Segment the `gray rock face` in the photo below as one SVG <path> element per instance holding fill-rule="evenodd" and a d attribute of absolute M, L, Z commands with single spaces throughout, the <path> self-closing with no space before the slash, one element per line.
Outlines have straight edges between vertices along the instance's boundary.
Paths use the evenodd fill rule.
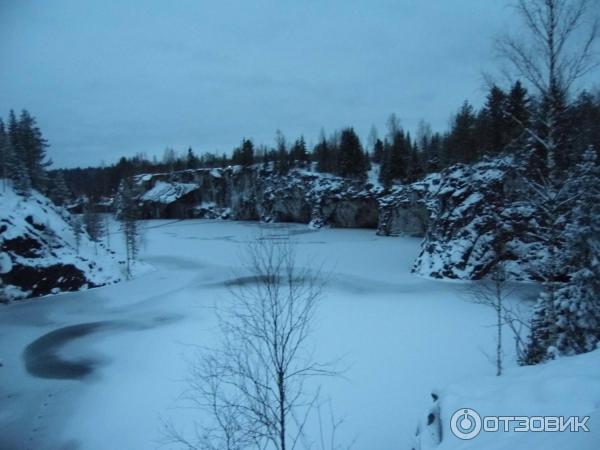
<path fill-rule="evenodd" d="M 320 226 L 374 228 L 378 225 L 379 205 L 382 189 L 360 181 L 344 179 L 338 177 L 297 170 L 291 172 L 287 175 L 277 175 L 268 170 L 262 170 L 256 167 L 251 168 L 229 167 L 222 169 L 200 169 L 164 174 L 142 175 L 135 178 L 135 187 L 143 218 L 167 218 L 220 217 L 238 220 L 255 220 L 306 223 L 316 227 Z"/>

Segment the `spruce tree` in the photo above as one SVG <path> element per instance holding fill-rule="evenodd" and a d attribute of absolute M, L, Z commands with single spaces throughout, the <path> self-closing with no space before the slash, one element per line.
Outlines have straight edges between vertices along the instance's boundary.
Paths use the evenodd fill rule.
<path fill-rule="evenodd" d="M 186 159 L 186 169 L 196 169 L 200 167 L 201 165 L 200 160 L 196 155 L 191 147 L 189 147 L 187 152 Z"/>
<path fill-rule="evenodd" d="M 313 152 L 313 159 L 316 163 L 316 170 L 320 172 L 327 173 L 333 173 L 333 153 L 327 140 L 325 136 L 322 135 L 318 144 L 314 147 Z"/>
<path fill-rule="evenodd" d="M 35 118 L 31 116 L 27 110 L 22 110 L 14 135 L 10 137 L 15 140 L 13 145 L 17 152 L 22 155 L 25 167 L 29 176 L 32 188 L 36 189 L 41 192 L 45 192 L 47 185 L 47 178 L 46 167 L 51 166 L 51 161 L 47 159 L 46 150 L 48 145 L 37 125 Z"/>
<path fill-rule="evenodd" d="M 566 229 L 566 248 L 569 254 L 567 261 L 571 272 L 570 279 L 556 294 L 557 342 L 553 343 L 561 354 L 575 354 L 595 350 L 600 342 L 600 168 L 598 164 L 596 151 L 590 147 L 585 153 L 578 168 L 579 176 L 577 186 L 579 194 L 574 208 L 573 219 Z"/>
<path fill-rule="evenodd" d="M 505 114 L 508 121 L 507 125 L 508 141 L 512 148 L 518 148 L 522 146 L 523 142 L 524 131 L 530 126 L 531 110 L 531 101 L 527 89 L 523 86 L 521 82 L 517 80 L 510 89 L 506 99 Z"/>
<path fill-rule="evenodd" d="M 477 119 L 473 107 L 469 102 L 465 101 L 453 120 L 452 127 L 447 140 L 447 155 L 451 163 L 457 162 L 468 163 L 474 162 L 478 157 L 478 145 L 476 137 L 476 127 Z"/>
<path fill-rule="evenodd" d="M 505 92 L 497 86 L 493 85 L 490 90 L 487 97 L 486 102 L 478 117 L 478 134 L 477 138 L 480 142 L 479 146 L 481 151 L 486 153 L 497 154 L 504 150 L 509 140 L 509 123 L 513 123 L 507 118 L 507 96 Z"/>
<path fill-rule="evenodd" d="M 372 155 L 372 161 L 379 164 L 382 162 L 384 151 L 384 144 L 382 140 L 378 138 L 374 144 L 373 146 Z"/>
<path fill-rule="evenodd" d="M 405 135 L 404 131 L 400 128 L 391 128 L 389 136 L 392 142 L 385 141 L 379 179 L 384 186 L 389 187 L 393 181 L 407 181 L 407 172 L 412 146 L 409 142 L 410 137 Z"/>
<path fill-rule="evenodd" d="M 8 130 L 6 131 L 7 141 L 5 149 L 6 169 L 9 177 L 12 181 L 13 188 L 18 192 L 22 194 L 28 195 L 31 188 L 31 180 L 26 166 L 24 161 L 24 152 L 20 144 L 19 137 L 19 124 L 12 109 L 9 114 Z"/>
<path fill-rule="evenodd" d="M 354 132 L 353 128 L 347 128 L 342 130 L 340 137 L 340 143 L 338 151 L 337 168 L 337 174 L 344 177 L 352 177 L 365 178 L 366 176 L 367 167 L 366 158 L 361 145 L 358 135 Z"/>
<path fill-rule="evenodd" d="M 302 167 L 306 166 L 308 159 L 308 155 L 305 141 L 303 136 L 296 140 L 294 144 L 290 150 L 290 156 L 293 165 L 298 165 Z"/>

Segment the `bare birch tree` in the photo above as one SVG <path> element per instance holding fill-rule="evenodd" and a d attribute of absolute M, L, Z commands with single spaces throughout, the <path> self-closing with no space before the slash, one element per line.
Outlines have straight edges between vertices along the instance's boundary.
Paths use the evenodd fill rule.
<path fill-rule="evenodd" d="M 244 268 L 251 274 L 237 279 L 229 285 L 233 301 L 227 308 L 218 311 L 222 343 L 216 348 L 201 350 L 192 367 L 190 386 L 187 398 L 212 418 L 209 424 L 198 427 L 192 440 L 187 439 L 171 425 L 166 426 L 170 442 L 176 442 L 190 449 L 213 450 L 239 450 L 251 448 L 262 449 L 290 450 L 301 447 L 308 448 L 306 430 L 307 419 L 319 407 L 319 388 L 309 388 L 307 381 L 310 377 L 335 375 L 331 365 L 315 362 L 309 338 L 319 300 L 322 295 L 323 282 L 320 271 L 297 265 L 295 247 L 288 241 L 281 242 L 262 238 L 248 245 Z"/>

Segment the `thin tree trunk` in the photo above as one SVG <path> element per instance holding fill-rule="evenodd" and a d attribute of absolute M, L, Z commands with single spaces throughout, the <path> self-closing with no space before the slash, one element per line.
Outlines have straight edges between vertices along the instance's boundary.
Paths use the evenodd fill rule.
<path fill-rule="evenodd" d="M 285 405 L 285 387 L 284 374 L 281 370 L 278 375 L 279 393 L 279 406 L 280 438 L 280 450 L 286 450 L 286 428 Z"/>
<path fill-rule="evenodd" d="M 498 301 L 497 308 L 497 376 L 502 376 L 502 310 L 501 299 L 499 296 L 497 300 Z"/>

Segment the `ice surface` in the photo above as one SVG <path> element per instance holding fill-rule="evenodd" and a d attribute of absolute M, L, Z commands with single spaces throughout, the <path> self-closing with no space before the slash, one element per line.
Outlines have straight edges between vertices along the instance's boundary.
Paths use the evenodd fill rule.
<path fill-rule="evenodd" d="M 157 448 L 162 421 L 168 418 L 185 429 L 203 418 L 198 412 L 184 407 L 180 397 L 186 386 L 187 366 L 196 346 L 214 344 L 217 334 L 213 305 L 228 300 L 227 284 L 237 277 L 243 245 L 262 233 L 274 239 L 292 239 L 297 242 L 302 261 L 308 264 L 323 263 L 329 280 L 314 328 L 314 341 L 320 361 L 341 357 L 347 370 L 342 378 L 323 379 L 323 392 L 330 398 L 337 415 L 347 417 L 339 434 L 340 442 L 348 442 L 357 434 L 356 450 L 409 449 L 418 420 L 430 405 L 430 390 L 494 374 L 494 368 L 484 353 L 493 351 L 493 313 L 464 299 L 464 283 L 424 279 L 410 273 L 410 268 L 419 251 L 420 239 L 378 237 L 370 230 L 324 229 L 315 232 L 301 225 L 196 220 L 147 222 L 142 258 L 156 269 L 122 284 L 12 304 L 0 309 L 0 356 L 5 360 L 0 372 L 0 449 L 65 449 L 99 450 L 112 449 L 143 450 Z M 84 364 L 88 370 L 54 378 L 27 369 L 23 356 L 29 345 L 43 338 L 52 345 L 37 345 L 34 356 L 50 357 L 48 364 Z M 505 400 L 510 398 L 509 386 L 503 386 Z M 507 366 L 514 365 L 514 358 L 508 353 Z M 507 332 L 506 349 L 513 348 Z M 489 384 L 481 388 L 482 397 Z"/>

